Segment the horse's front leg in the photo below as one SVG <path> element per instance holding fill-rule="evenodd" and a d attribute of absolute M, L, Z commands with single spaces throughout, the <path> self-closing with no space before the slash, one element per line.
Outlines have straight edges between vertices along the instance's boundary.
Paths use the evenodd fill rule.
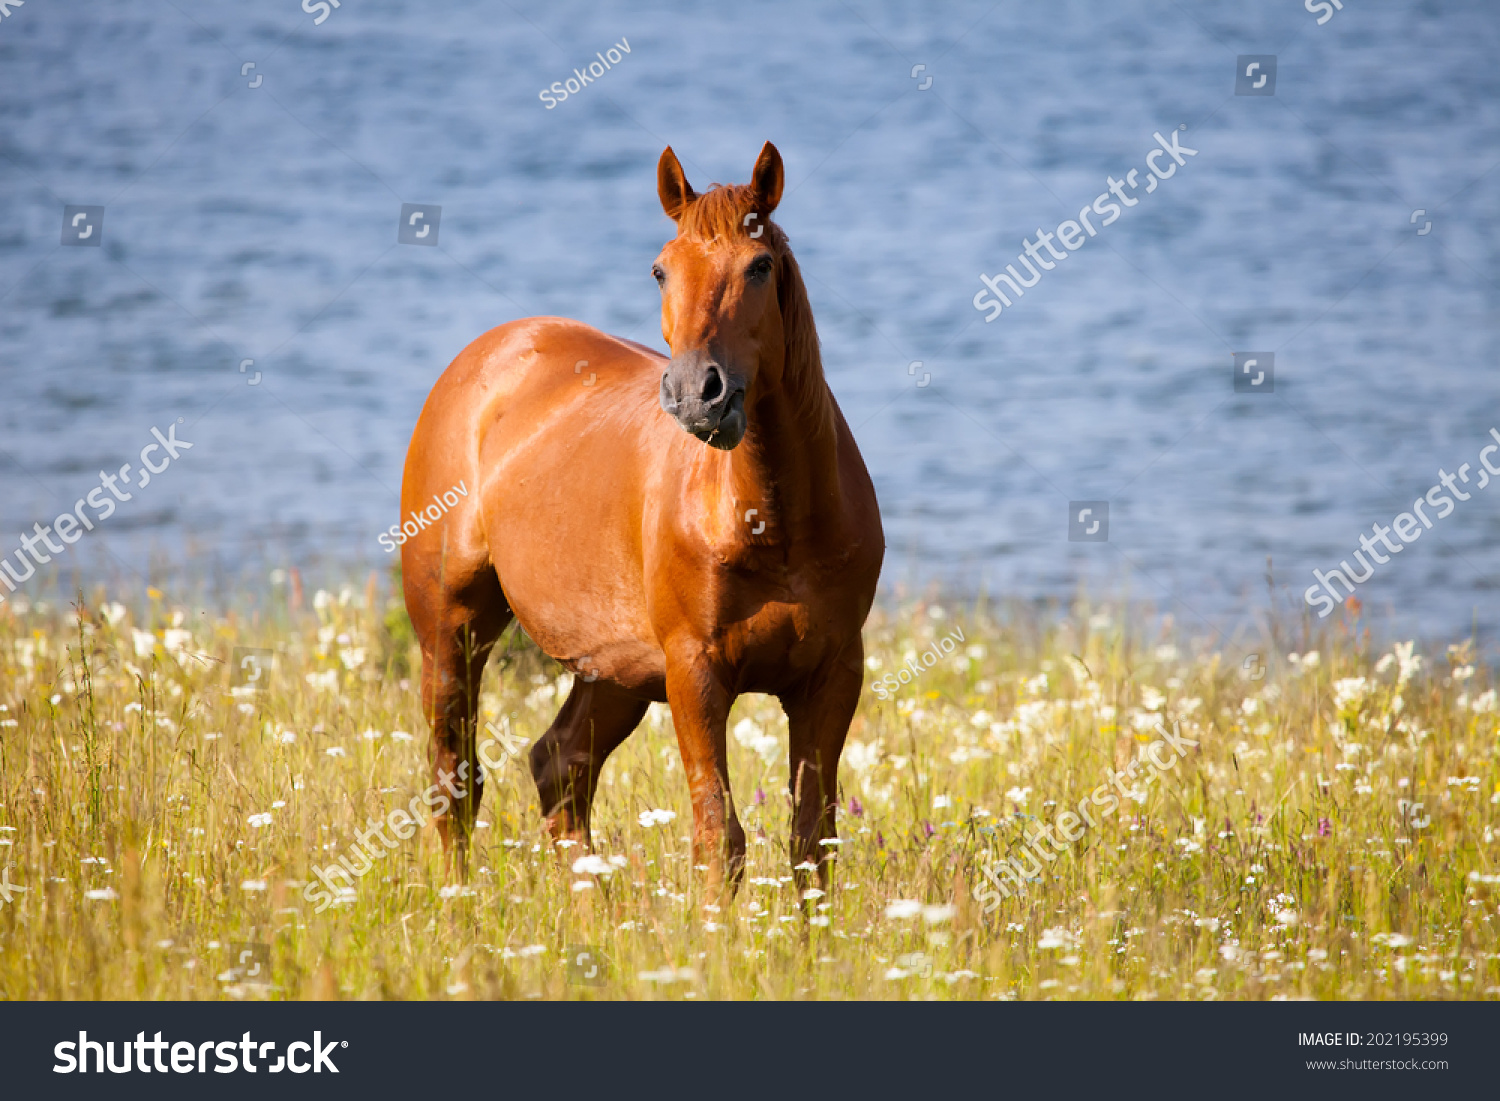
<path fill-rule="evenodd" d="M 827 890 L 830 884 L 830 863 L 834 854 L 821 840 L 836 837 L 837 781 L 838 768 L 848 730 L 858 704 L 863 682 L 863 643 L 858 637 L 796 693 L 786 693 L 780 698 L 788 718 L 789 738 L 789 788 L 793 803 L 791 850 L 794 879 L 799 895 L 812 885 L 808 864 L 816 865 L 820 889 Z"/>
<path fill-rule="evenodd" d="M 667 662 L 667 694 L 692 801 L 694 821 L 692 855 L 695 867 L 706 867 L 703 901 L 707 905 L 728 904 L 738 886 L 745 866 L 746 835 L 736 813 L 728 776 L 726 730 L 732 696 L 700 652 Z"/>

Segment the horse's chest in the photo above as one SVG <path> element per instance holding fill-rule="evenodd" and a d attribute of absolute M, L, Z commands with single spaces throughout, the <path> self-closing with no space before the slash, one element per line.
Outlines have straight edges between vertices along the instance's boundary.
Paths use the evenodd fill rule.
<path fill-rule="evenodd" d="M 764 605 L 748 618 L 725 630 L 721 651 L 741 690 L 775 692 L 804 679 L 820 667 L 841 648 L 842 631 L 834 629 L 835 620 L 816 607 L 805 603 L 778 603 Z"/>
<path fill-rule="evenodd" d="M 780 545 L 743 546 L 720 558 L 717 572 L 722 591 L 739 593 L 740 613 L 746 611 L 744 604 L 762 607 L 764 621 L 778 629 L 800 629 L 812 626 L 812 621 L 825 617 L 843 602 L 837 578 L 850 556 L 846 551 L 813 555 L 793 552 Z"/>
<path fill-rule="evenodd" d="M 725 655 L 761 690 L 772 690 L 779 683 L 800 678 L 833 658 L 859 630 L 863 612 L 848 585 L 838 585 L 818 571 L 785 568 L 738 575 L 738 596 L 720 611 Z"/>

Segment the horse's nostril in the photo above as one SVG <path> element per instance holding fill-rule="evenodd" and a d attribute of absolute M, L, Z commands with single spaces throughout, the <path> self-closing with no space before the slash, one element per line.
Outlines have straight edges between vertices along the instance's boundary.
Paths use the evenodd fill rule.
<path fill-rule="evenodd" d="M 707 370 L 701 396 L 702 400 L 707 403 L 713 403 L 722 397 L 725 391 L 724 381 L 722 373 L 717 366 L 710 366 Z"/>

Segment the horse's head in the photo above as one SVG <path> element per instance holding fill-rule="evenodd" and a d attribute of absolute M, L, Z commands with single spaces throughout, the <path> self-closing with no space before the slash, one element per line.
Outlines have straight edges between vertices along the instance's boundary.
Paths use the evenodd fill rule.
<path fill-rule="evenodd" d="M 780 153 L 768 141 L 760 153 L 749 185 L 715 186 L 702 195 L 695 194 L 670 146 L 663 152 L 658 165 L 659 195 L 665 212 L 677 223 L 678 235 L 663 248 L 651 270 L 662 290 L 662 332 L 672 354 L 660 388 L 660 405 L 686 431 L 714 447 L 730 451 L 741 441 L 747 429 L 746 393 L 759 377 L 774 385 L 785 357 L 778 283 L 787 254 L 785 234 L 768 220 L 783 191 L 784 175 Z"/>

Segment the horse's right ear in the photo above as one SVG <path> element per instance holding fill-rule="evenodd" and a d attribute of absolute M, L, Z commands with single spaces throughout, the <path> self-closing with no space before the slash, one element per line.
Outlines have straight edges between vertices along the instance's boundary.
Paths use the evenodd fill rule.
<path fill-rule="evenodd" d="M 751 185 L 763 213 L 769 215 L 778 205 L 782 194 L 784 183 L 784 170 L 781 156 L 776 148 L 770 141 L 765 142 L 752 172 Z"/>
<path fill-rule="evenodd" d="M 670 146 L 661 153 L 658 165 L 658 188 L 660 201 L 666 214 L 675 221 L 679 218 L 684 208 L 697 197 L 687 180 L 681 165 Z"/>

